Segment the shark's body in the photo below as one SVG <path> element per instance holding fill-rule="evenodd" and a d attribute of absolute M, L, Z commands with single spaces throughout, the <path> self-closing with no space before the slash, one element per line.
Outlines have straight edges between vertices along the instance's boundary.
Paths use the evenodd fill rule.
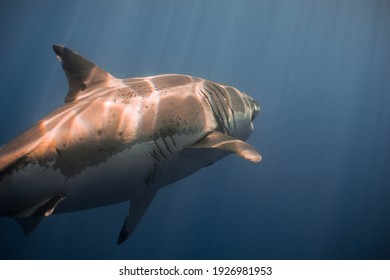
<path fill-rule="evenodd" d="M 233 152 L 253 162 L 261 161 L 261 157 L 253 148 L 244 142 L 250 135 L 253 129 L 252 121 L 260 109 L 252 98 L 232 87 L 189 76 L 173 74 L 141 78 L 117 79 L 76 53 L 61 46 L 54 46 L 54 50 L 60 60 L 67 75 L 70 89 L 66 99 L 66 104 L 45 117 L 34 126 L 9 143 L 0 148 L 0 214 L 14 217 L 23 226 L 25 233 L 29 233 L 43 217 L 56 213 L 66 212 L 101 206 L 130 200 L 131 207 L 124 223 L 118 242 L 123 242 L 132 232 L 155 195 L 158 189 L 185 177 Z"/>

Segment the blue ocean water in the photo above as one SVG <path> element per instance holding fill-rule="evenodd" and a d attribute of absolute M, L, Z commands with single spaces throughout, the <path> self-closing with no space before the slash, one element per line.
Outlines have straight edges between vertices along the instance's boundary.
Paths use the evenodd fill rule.
<path fill-rule="evenodd" d="M 255 130 L 248 142 L 263 154 L 263 161 L 256 165 L 232 155 L 160 191 L 130 239 L 119 247 L 116 240 L 128 207 L 128 203 L 49 217 L 30 236 L 25 237 L 16 222 L 8 218 L 0 218 L 0 259 L 390 259 L 390 2 L 385 0 L 184 0 L 94 1 L 2 0 L 0 4 L 0 144 L 6 143 L 64 102 L 68 83 L 51 48 L 52 44 L 62 44 L 84 55 L 115 76 L 120 78 L 168 73 L 180 73 L 202 77 L 239 88 L 258 100 L 262 109 L 255 123 Z"/>

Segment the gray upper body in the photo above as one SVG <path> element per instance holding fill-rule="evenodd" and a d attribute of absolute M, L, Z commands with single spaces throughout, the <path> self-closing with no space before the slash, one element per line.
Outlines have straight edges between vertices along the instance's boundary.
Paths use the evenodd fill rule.
<path fill-rule="evenodd" d="M 32 231 L 41 219 L 54 213 L 74 211 L 130 200 L 131 206 L 118 240 L 118 244 L 127 239 L 143 215 L 158 189 L 187 176 L 232 152 L 250 161 L 258 162 L 262 159 L 257 151 L 245 142 L 253 130 L 253 120 L 259 111 L 259 107 L 251 97 L 232 87 L 190 76 L 174 74 L 139 78 L 117 79 L 80 55 L 64 47 L 55 45 L 54 50 L 61 63 L 69 81 L 69 91 L 64 105 L 45 117 L 30 129 L 0 148 L 0 214 L 14 217 L 22 226 L 26 234 Z"/>

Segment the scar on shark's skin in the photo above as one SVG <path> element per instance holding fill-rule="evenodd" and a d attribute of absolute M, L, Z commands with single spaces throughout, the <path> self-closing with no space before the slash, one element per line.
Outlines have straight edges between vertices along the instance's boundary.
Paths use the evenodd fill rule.
<path fill-rule="evenodd" d="M 68 79 L 69 90 L 65 100 L 65 104 L 46 116 L 31 128 L 0 148 L 0 215 L 13 217 L 22 227 L 25 234 L 30 234 L 43 218 L 53 214 L 74 211 L 107 205 L 129 200 L 130 206 L 117 242 L 123 243 L 135 229 L 159 189 L 190 175 L 232 153 L 252 162 L 260 162 L 261 156 L 255 149 L 245 142 L 253 130 L 253 122 L 260 109 L 254 99 L 233 87 L 186 75 L 169 74 L 138 78 L 117 79 L 74 51 L 59 45 L 53 45 L 54 50 Z"/>

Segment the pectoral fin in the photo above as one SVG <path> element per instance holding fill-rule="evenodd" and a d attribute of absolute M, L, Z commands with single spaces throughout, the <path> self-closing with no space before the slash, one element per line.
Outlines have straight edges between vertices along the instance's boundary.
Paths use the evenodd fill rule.
<path fill-rule="evenodd" d="M 245 142 L 234 138 L 228 135 L 218 132 L 212 132 L 204 138 L 190 147 L 195 148 L 212 148 L 224 150 L 232 152 L 242 157 L 247 160 L 254 162 L 260 162 L 262 158 L 260 154 L 251 146 Z"/>
<path fill-rule="evenodd" d="M 130 202 L 130 206 L 129 211 L 125 219 L 120 233 L 118 239 L 117 243 L 118 245 L 122 243 L 127 240 L 127 239 L 131 234 L 134 230 L 143 216 L 154 197 L 157 191 L 156 189 L 149 189 L 141 195 L 132 198 Z"/>

